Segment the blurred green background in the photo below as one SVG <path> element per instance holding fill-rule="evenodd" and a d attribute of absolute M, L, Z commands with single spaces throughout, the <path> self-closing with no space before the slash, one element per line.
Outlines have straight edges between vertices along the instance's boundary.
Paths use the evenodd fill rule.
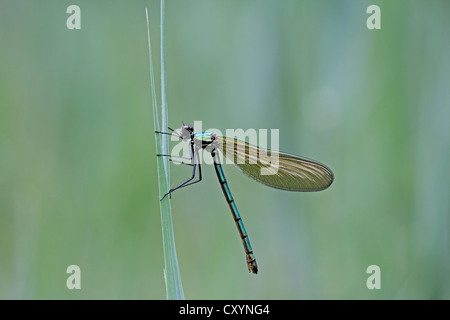
<path fill-rule="evenodd" d="M 202 119 L 204 128 L 280 129 L 280 150 L 322 161 L 334 171 L 336 180 L 328 190 L 317 193 L 292 193 L 271 189 L 254 182 L 227 164 L 224 169 L 251 240 L 261 272 L 257 275 L 248 274 L 242 244 L 212 167 L 204 166 L 204 182 L 176 192 L 172 198 L 173 219 L 179 263 L 185 296 L 191 299 L 450 299 L 450 199 L 450 68 L 450 1 L 381 1 L 169 0 L 166 4 L 167 80 L 170 125 L 174 127 Z M 0 1 L 0 299 L 165 299 L 163 255 L 156 168 L 144 7 L 150 10 L 155 72 L 159 75 L 159 1 Z M 66 268 L 73 263 L 81 267 L 81 290 L 66 289 Z M 67 7 L 73 3 L 81 7 L 81 30 L 66 29 Z M 373 3 L 381 7 L 381 30 L 368 30 L 366 8 Z M 367 290 L 367 266 L 378 265 L 381 269 L 381 290 Z M 190 175 L 189 167 L 172 166 L 171 179 L 174 186 Z"/>

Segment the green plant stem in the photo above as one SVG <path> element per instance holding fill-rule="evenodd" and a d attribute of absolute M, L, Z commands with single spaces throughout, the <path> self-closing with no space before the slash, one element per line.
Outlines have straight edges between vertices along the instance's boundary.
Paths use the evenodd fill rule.
<path fill-rule="evenodd" d="M 184 299 L 184 295 L 182 286 L 180 273 L 177 259 L 171 212 L 170 197 L 165 197 L 160 203 L 161 220 L 165 268 L 164 273 L 166 289 L 166 298 L 171 300 L 176 299 Z M 165 67 L 164 28 L 164 21 L 165 1 L 161 0 L 161 94 L 162 98 L 161 107 L 161 111 L 162 117 L 160 126 L 152 60 L 150 34 L 147 8 L 146 11 L 150 69 L 153 108 L 154 126 L 155 131 L 161 131 L 161 127 L 166 130 L 168 121 L 167 118 L 168 110 L 166 96 Z M 158 182 L 159 190 L 159 200 L 169 190 L 170 182 L 169 168 L 170 169 L 167 157 L 157 157 Z M 156 154 L 168 154 L 168 135 L 155 134 Z"/>

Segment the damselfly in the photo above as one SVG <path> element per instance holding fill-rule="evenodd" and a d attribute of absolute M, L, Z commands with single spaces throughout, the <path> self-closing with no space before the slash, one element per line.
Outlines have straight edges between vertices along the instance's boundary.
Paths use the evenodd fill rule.
<path fill-rule="evenodd" d="M 210 132 L 195 133 L 193 127 L 185 125 L 181 127 L 181 134 L 169 128 L 173 132 L 155 132 L 157 133 L 173 135 L 190 143 L 190 158 L 160 154 L 157 156 L 167 156 L 173 158 L 189 159 L 193 168 L 192 176 L 187 180 L 178 186 L 169 190 L 162 199 L 176 190 L 202 181 L 201 162 L 199 152 L 200 148 L 208 151 L 212 157 L 215 170 L 221 187 L 231 211 L 244 246 L 248 268 L 250 272 L 257 273 L 258 269 L 255 257 L 243 222 L 231 193 L 220 162 L 217 150 L 221 150 L 226 157 L 231 159 L 234 165 L 249 177 L 270 187 L 290 191 L 301 191 L 306 192 L 323 190 L 330 186 L 334 178 L 332 171 L 324 165 L 312 160 L 294 155 L 262 148 L 235 138 L 222 137 Z M 198 179 L 194 180 L 198 169 Z"/>

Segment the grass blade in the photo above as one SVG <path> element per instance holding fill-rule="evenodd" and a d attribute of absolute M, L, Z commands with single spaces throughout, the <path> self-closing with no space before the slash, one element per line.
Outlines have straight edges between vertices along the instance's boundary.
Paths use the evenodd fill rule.
<path fill-rule="evenodd" d="M 165 266 L 164 273 L 166 289 L 166 298 L 171 300 L 175 299 L 179 300 L 184 299 L 184 295 L 182 286 L 180 273 L 177 259 L 172 221 L 170 197 L 165 197 L 160 203 L 164 258 Z M 166 130 L 168 121 L 167 119 L 168 109 L 166 97 L 165 66 L 165 50 L 164 46 L 165 42 L 164 35 L 164 17 L 165 5 L 164 0 L 161 0 L 161 93 L 162 97 L 161 110 L 162 117 L 160 126 L 152 60 L 149 22 L 147 8 L 146 11 L 147 31 L 148 35 L 149 57 L 152 97 L 154 124 L 155 131 L 161 131 L 161 127 Z M 170 168 L 167 157 L 157 157 L 158 182 L 159 190 L 159 200 L 169 190 L 170 180 L 169 170 Z M 156 154 L 168 154 L 168 136 L 155 134 Z"/>

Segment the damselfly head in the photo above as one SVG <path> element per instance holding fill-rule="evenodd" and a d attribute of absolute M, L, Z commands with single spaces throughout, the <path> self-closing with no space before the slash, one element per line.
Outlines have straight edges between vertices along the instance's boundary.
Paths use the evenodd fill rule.
<path fill-rule="evenodd" d="M 183 125 L 181 129 L 181 135 L 184 140 L 186 140 L 191 139 L 194 132 L 194 128 L 192 126 L 184 125 Z"/>

